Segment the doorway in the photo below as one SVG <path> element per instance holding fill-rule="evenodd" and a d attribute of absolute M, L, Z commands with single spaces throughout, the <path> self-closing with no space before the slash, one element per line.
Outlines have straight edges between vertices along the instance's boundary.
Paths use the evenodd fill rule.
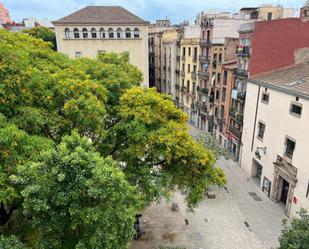
<path fill-rule="evenodd" d="M 280 201 L 285 205 L 287 204 L 289 189 L 289 181 L 288 183 L 285 179 L 281 178 L 282 179 L 282 183 L 281 196 Z"/>

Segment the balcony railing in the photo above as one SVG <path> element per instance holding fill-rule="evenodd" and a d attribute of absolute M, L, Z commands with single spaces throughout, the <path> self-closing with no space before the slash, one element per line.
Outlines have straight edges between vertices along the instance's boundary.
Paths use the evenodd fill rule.
<path fill-rule="evenodd" d="M 191 74 L 191 78 L 194 80 L 198 79 L 197 78 L 197 73 L 196 72 L 192 72 Z"/>
<path fill-rule="evenodd" d="M 238 112 L 233 109 L 230 109 L 229 114 L 235 121 L 242 125 L 243 123 L 243 119 L 244 115 L 243 114 Z"/>
<path fill-rule="evenodd" d="M 245 101 L 246 95 L 246 91 L 242 92 L 238 92 L 237 96 L 238 98 L 239 99 L 243 101 Z"/>
<path fill-rule="evenodd" d="M 211 42 L 210 39 L 201 39 L 200 41 L 200 45 L 203 47 L 210 47 L 211 46 Z"/>
<path fill-rule="evenodd" d="M 241 69 L 236 68 L 234 71 L 235 75 L 240 76 L 247 78 L 248 77 L 248 73 L 247 70 Z"/>
<path fill-rule="evenodd" d="M 199 58 L 200 63 L 205 64 L 209 64 L 210 61 L 208 57 L 206 56 L 200 55 Z"/>
<path fill-rule="evenodd" d="M 241 138 L 242 132 L 231 125 L 229 126 L 229 130 L 237 139 L 241 140 Z"/>
<path fill-rule="evenodd" d="M 202 78 L 207 80 L 208 78 L 209 80 L 209 73 L 204 71 L 199 71 L 198 74 L 198 76 Z"/>
<path fill-rule="evenodd" d="M 237 47 L 237 51 L 236 51 L 239 56 L 248 57 L 250 56 L 250 47 L 248 46 L 239 46 L 241 47 Z"/>

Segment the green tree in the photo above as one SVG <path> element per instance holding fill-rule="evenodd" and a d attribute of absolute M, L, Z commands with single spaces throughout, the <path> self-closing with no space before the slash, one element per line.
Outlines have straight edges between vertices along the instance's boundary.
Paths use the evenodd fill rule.
<path fill-rule="evenodd" d="M 215 155 L 216 159 L 218 159 L 221 157 L 229 158 L 230 156 L 230 154 L 228 150 L 222 147 L 215 135 L 215 134 L 208 132 L 200 132 L 198 136 L 196 138 L 198 142 L 202 144 L 205 148 L 211 150 Z"/>
<path fill-rule="evenodd" d="M 57 49 L 56 37 L 55 32 L 50 29 L 46 27 L 35 27 L 28 30 L 23 31 L 23 32 L 28 34 L 36 38 L 42 39 L 42 40 L 46 42 L 50 42 L 53 49 L 54 50 L 56 51 Z"/>
<path fill-rule="evenodd" d="M 24 199 L 23 205 L 25 214 L 32 220 L 39 233 L 38 248 L 79 248 L 102 248 L 106 249 L 123 248 L 128 248 L 130 241 L 133 237 L 134 231 L 133 227 L 135 216 L 140 204 L 138 194 L 134 188 L 128 184 L 123 173 L 116 166 L 116 162 L 109 158 L 104 159 L 96 152 L 87 138 L 81 138 L 75 131 L 71 136 L 65 136 L 57 148 L 45 152 L 41 162 L 33 162 L 20 167 L 20 179 L 26 187 L 22 192 Z"/>
<path fill-rule="evenodd" d="M 0 248 L 7 249 L 30 249 L 22 243 L 14 236 L 8 236 L 6 237 L 2 235 L 0 237 Z"/>
<path fill-rule="evenodd" d="M 191 207 L 196 205 L 203 197 L 203 195 L 209 185 L 214 184 L 223 185 L 226 181 L 223 171 L 215 167 L 215 155 L 209 150 L 204 149 L 203 146 L 195 142 L 188 132 L 187 119 L 187 115 L 183 112 L 175 107 L 169 96 L 159 94 L 153 89 L 143 89 L 138 87 L 134 87 L 124 93 L 120 99 L 119 114 L 120 118 L 118 123 L 109 130 L 105 140 L 100 141 L 98 148 L 101 153 L 107 155 L 111 155 L 118 161 L 122 162 L 123 170 L 131 184 L 137 186 L 144 195 L 146 205 L 155 200 L 163 196 L 167 196 L 177 188 L 184 188 L 188 190 L 188 203 Z"/>
<path fill-rule="evenodd" d="M 308 249 L 309 247 L 309 215 L 307 210 L 303 209 L 299 212 L 299 217 L 295 218 L 293 218 L 289 225 L 287 220 L 283 220 L 283 227 L 281 236 L 279 240 L 280 244 L 280 249 Z"/>

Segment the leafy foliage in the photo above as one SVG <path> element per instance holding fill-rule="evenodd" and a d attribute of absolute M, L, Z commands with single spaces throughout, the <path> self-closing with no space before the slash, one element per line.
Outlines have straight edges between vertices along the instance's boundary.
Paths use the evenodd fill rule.
<path fill-rule="evenodd" d="M 198 142 L 200 143 L 206 148 L 212 151 L 215 155 L 216 159 L 219 159 L 219 157 L 223 157 L 228 158 L 230 157 L 230 154 L 228 150 L 222 147 L 222 146 L 219 142 L 215 136 L 215 134 L 208 132 L 200 132 L 198 136 L 196 137 Z"/>
<path fill-rule="evenodd" d="M 99 154 L 95 152 L 89 140 L 85 138 L 81 138 L 75 131 L 72 136 L 65 136 L 57 148 L 45 152 L 43 161 L 27 164 L 20 168 L 21 175 L 20 179 L 26 187 L 22 192 L 24 199 L 23 205 L 25 214 L 32 219 L 40 234 L 38 248 L 104 248 L 108 249 L 119 248 L 128 248 L 128 244 L 134 233 L 133 228 L 134 218 L 139 206 L 139 199 L 135 189 L 128 184 L 123 173 L 116 167 L 116 163 L 110 158 L 103 159 Z"/>
<path fill-rule="evenodd" d="M 188 132 L 187 115 L 175 107 L 170 97 L 158 94 L 154 89 L 145 89 L 138 87 L 142 80 L 142 75 L 137 68 L 129 64 L 127 54 L 102 54 L 96 60 L 88 59 L 71 59 L 51 49 L 50 44 L 26 34 L 10 33 L 0 29 L 0 224 L 5 224 L 14 210 L 21 208 L 38 233 L 37 248 L 127 248 L 133 235 L 133 225 L 136 212 L 155 200 L 170 196 L 171 192 L 179 188 L 188 190 L 187 200 L 190 207 L 197 206 L 208 186 L 214 184 L 223 185 L 226 181 L 223 171 L 215 167 L 216 155 L 209 149 L 194 141 Z"/>
<path fill-rule="evenodd" d="M 303 209 L 299 212 L 299 218 L 293 218 L 290 224 L 290 226 L 286 220 L 283 221 L 283 228 L 281 236 L 279 240 L 280 244 L 280 245 L 279 249 L 308 249 L 309 247 L 309 215 L 307 210 Z"/>
<path fill-rule="evenodd" d="M 9 249 L 28 249 L 28 247 L 27 247 L 23 244 L 14 236 L 10 236 L 6 237 L 2 235 L 0 237 L 0 248 Z"/>
<path fill-rule="evenodd" d="M 24 33 L 27 33 L 32 36 L 36 38 L 42 39 L 42 40 L 46 42 L 50 42 L 52 46 L 52 47 L 56 52 L 57 48 L 56 40 L 56 36 L 54 32 L 55 31 L 53 31 L 46 27 L 35 27 L 29 30 L 25 30 Z"/>

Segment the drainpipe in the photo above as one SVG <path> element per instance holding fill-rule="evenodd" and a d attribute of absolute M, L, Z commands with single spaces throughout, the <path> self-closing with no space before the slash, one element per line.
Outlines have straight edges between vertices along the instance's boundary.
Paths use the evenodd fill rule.
<path fill-rule="evenodd" d="M 260 94 L 261 86 L 259 85 L 257 98 L 256 109 L 255 114 L 254 125 L 252 139 L 251 152 L 253 152 L 254 143 L 255 137 L 256 124 L 257 120 L 257 116 L 259 104 Z"/>

